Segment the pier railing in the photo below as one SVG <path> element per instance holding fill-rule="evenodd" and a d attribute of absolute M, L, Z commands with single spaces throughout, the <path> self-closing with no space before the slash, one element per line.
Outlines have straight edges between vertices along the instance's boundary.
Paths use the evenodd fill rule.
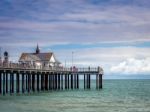
<path fill-rule="evenodd" d="M 17 69 L 22 70 L 38 70 L 45 71 L 43 70 L 48 71 L 55 71 L 62 72 L 60 71 L 65 72 L 72 72 L 77 73 L 75 72 L 79 73 L 83 73 L 85 72 L 96 73 L 103 74 L 103 70 L 102 67 L 98 66 L 99 67 L 88 67 L 84 68 L 86 67 L 80 67 L 80 68 L 73 66 L 75 67 L 69 67 L 71 68 L 57 66 L 49 67 L 44 67 L 38 68 L 34 66 L 29 65 L 31 66 L 25 66 L 21 64 L 15 63 L 16 64 L 12 63 L 8 63 L 10 64 L 0 64 L 0 69 L 15 69 L 19 70 Z"/>

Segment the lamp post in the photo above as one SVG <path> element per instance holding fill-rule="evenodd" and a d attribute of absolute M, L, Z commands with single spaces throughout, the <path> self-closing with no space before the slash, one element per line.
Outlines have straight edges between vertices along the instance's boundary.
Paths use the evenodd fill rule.
<path fill-rule="evenodd" d="M 65 69 L 66 67 L 66 58 L 65 60 Z"/>

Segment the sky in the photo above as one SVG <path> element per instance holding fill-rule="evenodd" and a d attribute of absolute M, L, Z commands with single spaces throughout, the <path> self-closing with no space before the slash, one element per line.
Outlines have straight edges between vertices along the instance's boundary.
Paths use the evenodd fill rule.
<path fill-rule="evenodd" d="M 89 66 L 94 67 L 101 66 L 104 70 L 106 78 L 120 78 L 124 77 L 139 78 L 150 78 L 150 12 L 150 0 L 0 0 L 0 45 L 2 49 L 1 51 L 4 52 L 5 50 L 9 52 L 10 59 L 13 61 L 17 61 L 22 52 L 34 52 L 38 42 L 41 52 L 54 52 L 59 61 L 61 61 L 64 66 L 66 61 L 66 67 L 71 66 L 72 54 L 73 51 L 73 65 L 80 67 L 87 67 Z"/>

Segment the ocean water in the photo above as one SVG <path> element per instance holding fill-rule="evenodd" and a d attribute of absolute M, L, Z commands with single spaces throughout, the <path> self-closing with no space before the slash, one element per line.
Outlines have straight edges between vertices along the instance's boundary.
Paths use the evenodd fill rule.
<path fill-rule="evenodd" d="M 29 96 L 28 94 L 22 95 L 14 95 L 12 96 L 8 95 L 4 96 L 0 96 L 0 112 L 150 112 L 150 80 L 104 80 L 103 83 L 103 89 L 99 90 L 95 90 L 95 83 L 93 80 L 91 90 L 83 90 L 83 81 L 80 81 L 80 87 L 82 87 L 78 90 L 71 90 L 55 91 L 51 91 L 42 93 L 31 93 Z"/>

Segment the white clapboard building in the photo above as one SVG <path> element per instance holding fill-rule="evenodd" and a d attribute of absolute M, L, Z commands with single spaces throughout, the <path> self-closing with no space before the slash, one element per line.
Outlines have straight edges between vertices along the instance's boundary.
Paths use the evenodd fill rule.
<path fill-rule="evenodd" d="M 60 66 L 61 63 L 57 60 L 53 52 L 41 53 L 39 48 L 37 44 L 36 52 L 34 53 L 22 53 L 19 60 L 19 64 L 23 66 L 24 67 L 33 67 L 37 69 L 48 68 L 52 68 L 56 67 L 55 68 Z"/>

